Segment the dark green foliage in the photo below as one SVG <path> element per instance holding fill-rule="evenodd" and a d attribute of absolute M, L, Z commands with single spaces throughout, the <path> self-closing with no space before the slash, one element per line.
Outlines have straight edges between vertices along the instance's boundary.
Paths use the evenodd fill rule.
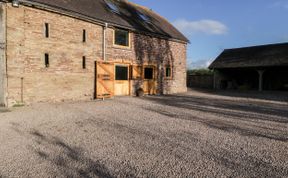
<path fill-rule="evenodd" d="M 213 73 L 213 70 L 211 70 L 203 68 L 204 69 L 195 69 L 189 70 L 186 72 L 190 75 L 213 75 L 214 71 Z"/>

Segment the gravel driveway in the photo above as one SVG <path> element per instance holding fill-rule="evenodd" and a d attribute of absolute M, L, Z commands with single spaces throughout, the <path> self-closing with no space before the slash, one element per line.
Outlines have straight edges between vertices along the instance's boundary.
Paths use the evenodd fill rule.
<path fill-rule="evenodd" d="M 287 102 L 272 101 L 230 96 L 223 96 L 194 91 L 190 91 L 186 94 L 169 96 L 151 96 L 143 98 L 123 97 L 103 101 L 53 104 L 37 104 L 29 107 L 17 108 L 10 112 L 0 109 L 0 177 L 274 177 L 288 177 L 288 106 Z"/>

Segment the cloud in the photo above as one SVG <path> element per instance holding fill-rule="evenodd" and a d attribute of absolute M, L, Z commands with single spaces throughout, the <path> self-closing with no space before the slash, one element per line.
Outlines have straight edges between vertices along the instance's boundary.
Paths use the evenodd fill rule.
<path fill-rule="evenodd" d="M 177 20 L 173 23 L 177 29 L 188 36 L 191 36 L 195 34 L 202 33 L 212 35 L 222 35 L 227 33 L 228 31 L 228 27 L 224 24 L 218 21 L 212 20 L 208 20 L 190 21 L 184 19 L 180 19 L 178 20 Z"/>
<path fill-rule="evenodd" d="M 187 60 L 189 61 L 193 61 L 189 64 L 191 65 L 188 65 L 188 68 L 193 69 L 197 69 L 208 68 L 209 66 L 213 61 L 213 59 L 205 59 L 203 60 L 196 60 L 198 61 L 192 60 Z"/>

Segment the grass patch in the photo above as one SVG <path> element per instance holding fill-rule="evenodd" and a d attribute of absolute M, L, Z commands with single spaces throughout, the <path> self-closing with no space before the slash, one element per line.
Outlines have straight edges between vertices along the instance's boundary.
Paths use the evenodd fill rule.
<path fill-rule="evenodd" d="M 25 104 L 20 102 L 17 102 L 17 103 L 12 106 L 15 107 L 21 107 L 25 106 Z"/>

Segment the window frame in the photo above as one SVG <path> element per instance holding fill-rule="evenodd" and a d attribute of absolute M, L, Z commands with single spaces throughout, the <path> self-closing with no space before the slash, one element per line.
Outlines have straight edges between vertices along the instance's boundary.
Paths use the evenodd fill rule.
<path fill-rule="evenodd" d="M 119 7 L 110 0 L 104 0 L 105 3 L 109 10 L 114 13 L 119 14 L 120 14 L 120 12 Z"/>
<path fill-rule="evenodd" d="M 125 65 L 115 65 L 115 81 L 129 81 L 130 80 L 129 77 L 129 66 Z M 117 79 L 117 67 L 127 68 L 127 79 L 125 80 L 121 80 Z"/>
<path fill-rule="evenodd" d="M 83 70 L 87 69 L 86 62 L 86 56 L 83 56 L 82 59 L 82 68 Z"/>
<path fill-rule="evenodd" d="M 171 65 L 166 65 L 168 66 L 165 66 L 164 70 L 165 68 L 165 79 L 172 79 L 173 77 L 173 70 Z M 170 76 L 167 76 L 167 69 L 170 68 Z"/>
<path fill-rule="evenodd" d="M 49 38 L 50 36 L 50 24 L 46 22 L 44 24 L 44 34 L 45 38 Z"/>
<path fill-rule="evenodd" d="M 118 28 L 114 28 L 113 31 L 113 46 L 115 47 L 127 49 L 131 49 L 131 32 L 129 30 Z M 128 32 L 128 46 L 120 45 L 115 43 L 116 41 L 116 30 L 120 30 Z"/>
<path fill-rule="evenodd" d="M 87 33 L 86 29 L 83 29 L 82 34 L 82 42 L 85 43 L 87 42 Z"/>
<path fill-rule="evenodd" d="M 146 80 L 154 80 L 155 78 L 155 67 L 151 66 L 145 66 L 143 69 L 143 79 Z M 152 72 L 152 78 L 151 79 L 149 78 L 150 79 L 146 78 L 146 77 L 145 73 L 146 75 L 145 70 L 148 69 L 152 69 L 153 74 Z"/>
<path fill-rule="evenodd" d="M 50 66 L 50 64 L 49 53 L 45 53 L 44 56 L 44 62 L 45 68 L 49 68 Z"/>

